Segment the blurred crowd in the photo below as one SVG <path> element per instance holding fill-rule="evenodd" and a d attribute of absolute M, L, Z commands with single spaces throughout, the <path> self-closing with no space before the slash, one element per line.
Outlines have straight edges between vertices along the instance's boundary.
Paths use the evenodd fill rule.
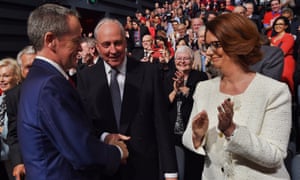
<path fill-rule="evenodd" d="M 292 122 L 288 148 L 285 164 L 291 174 L 291 160 L 300 150 L 299 118 L 300 114 L 300 21 L 299 10 L 300 4 L 293 0 L 272 0 L 268 1 L 244 0 L 168 0 L 161 3 L 155 1 L 153 9 L 137 10 L 134 15 L 126 17 L 125 23 L 120 25 L 112 20 L 101 21 L 94 31 L 75 40 L 80 46 L 76 55 L 76 60 L 63 69 L 67 76 L 68 81 L 75 87 L 84 103 L 85 107 L 97 129 L 97 136 L 101 138 L 105 135 L 103 142 L 107 142 L 106 137 L 125 154 L 122 159 L 130 158 L 138 152 L 126 154 L 136 148 L 134 143 L 123 144 L 123 134 L 133 137 L 131 141 L 137 141 L 137 146 L 141 147 L 140 140 L 135 138 L 130 126 L 130 132 L 125 131 L 121 133 L 121 129 L 107 127 L 97 123 L 98 120 L 104 121 L 102 116 L 95 117 L 104 112 L 108 114 L 105 120 L 115 120 L 120 115 L 112 114 L 102 105 L 96 103 L 94 98 L 103 94 L 101 87 L 95 86 L 96 91 L 92 85 L 97 79 L 88 79 L 97 75 L 93 69 L 99 68 L 100 64 L 106 68 L 117 69 L 117 74 L 121 74 L 118 80 L 121 85 L 121 97 L 130 90 L 123 90 L 127 75 L 124 69 L 123 61 L 125 58 L 125 64 L 131 61 L 154 66 L 163 82 L 161 90 L 165 97 L 160 100 L 166 101 L 166 111 L 169 119 L 168 128 L 156 121 L 152 124 L 152 115 L 149 119 L 143 113 L 148 111 L 137 112 L 142 108 L 148 108 L 148 100 L 144 106 L 125 109 L 130 112 L 137 108 L 136 116 L 132 116 L 122 113 L 124 117 L 140 117 L 146 119 L 143 128 L 146 124 L 159 136 L 160 131 L 170 131 L 172 136 L 169 140 L 174 144 L 178 171 L 164 172 L 165 179 L 174 177 L 180 180 L 200 180 L 205 161 L 204 155 L 193 150 L 193 146 L 182 143 L 182 138 L 188 125 L 192 118 L 191 115 L 194 101 L 193 96 L 199 82 L 228 76 L 226 69 L 230 69 L 228 65 L 213 64 L 214 53 L 218 55 L 218 49 L 228 47 L 240 41 L 241 47 L 230 54 L 231 60 L 237 62 L 229 65 L 234 66 L 239 63 L 237 70 L 245 71 L 245 78 L 254 78 L 247 72 L 258 72 L 275 80 L 286 83 L 292 100 L 291 110 Z M 26 77 L 39 49 L 32 46 L 28 46 L 19 52 L 16 59 L 8 58 L 0 60 L 0 119 L 1 151 L 0 178 L 7 174 L 5 178 L 11 180 L 15 178 L 20 179 L 25 177 L 26 171 L 21 153 L 17 131 L 17 119 L 20 88 L 21 83 Z M 240 27 L 232 22 L 233 27 L 239 27 L 235 35 L 242 38 L 225 38 L 230 36 L 217 31 L 212 35 L 206 35 L 212 31 L 213 24 L 208 23 L 221 15 L 232 13 L 240 14 L 235 19 L 238 20 L 248 19 L 252 22 L 259 37 L 252 37 L 259 39 L 260 52 L 256 49 L 247 49 L 243 40 L 247 39 L 250 33 L 243 34 Z M 148 75 L 149 67 L 137 68 L 148 80 L 155 81 L 155 75 Z M 161 147 L 155 147 L 164 140 L 147 139 L 153 150 L 161 152 Z M 156 94 L 146 89 L 149 85 L 143 82 L 141 90 L 133 93 L 150 95 Z M 122 56 L 120 62 L 116 65 L 108 60 L 111 54 L 116 54 Z M 233 108 L 228 99 L 222 103 L 224 111 L 217 109 L 220 114 L 226 114 L 225 109 Z M 107 25 L 107 29 L 114 27 L 114 31 L 107 34 L 111 39 L 104 41 L 106 26 L 102 27 L 102 23 Z M 123 35 L 120 39 L 114 40 L 115 30 Z M 121 177 L 124 170 L 120 169 L 116 176 L 109 177 L 117 179 Z M 207 37 L 216 37 L 220 39 L 207 43 Z M 116 52 L 109 52 L 105 49 L 113 45 Z M 229 128 L 236 127 L 231 117 Z M 262 60 L 248 62 L 249 57 Z M 112 76 L 105 82 L 109 84 L 113 81 Z M 239 24 L 249 27 L 248 21 Z M 227 129 L 222 132 L 227 140 Z M 110 130 L 115 132 L 110 135 L 105 134 Z M 96 94 L 92 98 L 87 92 Z M 95 112 L 97 108 L 101 109 L 101 113 Z M 206 114 L 202 112 L 201 116 L 206 118 Z M 50 43 L 48 48 L 51 49 L 53 44 Z M 277 84 L 270 81 L 271 86 Z M 153 98 L 149 104 L 155 103 Z M 115 139 L 122 142 L 116 144 Z M 124 36 L 126 43 L 121 41 Z M 121 98 L 121 102 L 128 100 Z M 105 75 L 109 76 L 108 69 Z M 232 33 L 237 29 L 231 29 Z M 114 108 L 111 112 L 117 112 Z M 98 29 L 104 28 L 103 32 Z M 268 78 L 265 83 L 269 84 Z M 234 130 L 229 137 L 233 136 Z M 154 161 L 158 161 L 155 156 Z M 252 40 L 251 36 L 248 41 Z M 103 39 L 103 43 L 99 44 Z"/>

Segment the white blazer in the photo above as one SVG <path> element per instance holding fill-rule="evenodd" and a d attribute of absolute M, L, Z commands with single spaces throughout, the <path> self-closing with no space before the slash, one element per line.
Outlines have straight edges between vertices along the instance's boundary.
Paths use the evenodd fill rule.
<path fill-rule="evenodd" d="M 255 77 L 245 91 L 241 94 L 233 96 L 227 94 L 221 93 L 219 89 L 220 83 L 220 77 L 198 83 L 194 96 L 194 103 L 189 122 L 186 130 L 183 136 L 183 144 L 188 148 L 195 152 L 206 156 L 204 170 L 202 176 L 202 180 L 220 180 L 224 179 L 241 180 L 286 180 L 290 178 L 283 161 L 287 153 L 287 148 L 291 127 L 291 96 L 287 85 L 257 73 Z M 218 113 L 217 108 L 226 98 L 230 98 L 234 103 L 234 115 L 233 120 L 237 127 L 233 135 L 230 139 L 226 139 L 221 134 L 217 128 L 218 122 Z M 202 110 L 206 110 L 209 118 L 209 127 L 205 138 L 201 146 L 197 149 L 194 148 L 192 140 L 192 133 L 191 122 L 193 117 Z"/>

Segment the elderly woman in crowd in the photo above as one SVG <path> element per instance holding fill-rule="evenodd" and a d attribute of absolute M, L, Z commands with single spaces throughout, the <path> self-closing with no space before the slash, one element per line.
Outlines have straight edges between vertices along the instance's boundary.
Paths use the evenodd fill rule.
<path fill-rule="evenodd" d="M 1 163 L 3 163 L 6 169 L 9 180 L 14 180 L 14 177 L 12 176 L 13 172 L 13 168 L 8 156 L 9 154 L 9 148 L 7 144 L 6 144 L 8 128 L 8 121 L 6 109 L 5 94 L 5 92 L 14 87 L 21 81 L 21 72 L 16 60 L 8 58 L 0 60 L 0 88 L 2 92 L 2 93 L 0 97 L 0 126 L 1 148 Z"/>
<path fill-rule="evenodd" d="M 183 147 L 181 140 L 184 131 L 186 126 L 192 109 L 193 101 L 192 95 L 193 95 L 196 85 L 199 82 L 208 79 L 206 73 L 195 70 L 192 69 L 194 59 L 193 50 L 186 45 L 178 46 L 178 47 L 175 53 L 174 63 L 176 68 L 176 72 L 171 73 L 166 79 L 165 83 L 166 87 L 166 91 L 168 95 L 170 104 L 170 121 L 171 121 L 173 137 L 176 147 L 177 158 L 179 167 L 179 173 L 180 179 L 189 180 L 199 179 L 201 176 L 201 171 L 203 164 L 203 157 Z"/>
<path fill-rule="evenodd" d="M 204 168 L 202 176 L 202 180 L 223 179 L 241 179 L 245 180 L 262 179 L 274 180 L 285 179 L 290 179 L 283 161 L 286 156 L 291 126 L 291 96 L 287 85 L 285 84 L 249 70 L 248 66 L 260 60 L 262 55 L 260 51 L 260 38 L 255 24 L 245 17 L 234 13 L 220 15 L 206 25 L 205 42 L 206 54 L 215 67 L 221 71 L 221 76 L 198 84 L 194 94 L 194 103 L 189 122 L 186 130 L 183 135 L 183 144 L 191 150 L 200 154 L 206 155 Z"/>

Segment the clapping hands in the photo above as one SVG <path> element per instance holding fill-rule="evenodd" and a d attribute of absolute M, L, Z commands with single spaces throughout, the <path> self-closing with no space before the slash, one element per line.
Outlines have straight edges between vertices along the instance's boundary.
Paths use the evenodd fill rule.
<path fill-rule="evenodd" d="M 218 128 L 226 137 L 229 137 L 233 132 L 236 127 L 236 126 L 233 121 L 234 109 L 233 111 L 234 104 L 230 99 L 226 99 L 221 105 L 217 107 L 218 112 L 218 121 L 219 119 Z M 193 118 L 192 125 L 193 136 L 192 136 L 194 147 L 197 149 L 201 144 L 206 133 L 208 129 L 208 125 L 209 121 L 208 116 L 206 111 L 202 111 L 199 113 Z"/>
<path fill-rule="evenodd" d="M 183 72 L 180 71 L 176 71 L 174 75 L 176 76 L 174 78 L 173 76 L 174 84 L 173 82 L 173 87 L 175 91 L 178 91 L 180 87 L 184 86 L 184 76 Z"/>
<path fill-rule="evenodd" d="M 233 120 L 234 110 L 233 112 L 234 103 L 228 98 L 217 108 L 219 113 L 218 116 L 219 121 L 218 125 L 218 129 L 227 137 L 228 137 L 231 135 L 235 128 L 235 123 L 234 125 Z"/>
<path fill-rule="evenodd" d="M 208 116 L 206 111 L 203 111 L 199 113 L 193 118 L 192 126 L 193 134 L 193 136 L 192 136 L 194 147 L 197 149 L 201 144 L 206 133 L 208 129 L 208 122 L 209 124 Z"/>

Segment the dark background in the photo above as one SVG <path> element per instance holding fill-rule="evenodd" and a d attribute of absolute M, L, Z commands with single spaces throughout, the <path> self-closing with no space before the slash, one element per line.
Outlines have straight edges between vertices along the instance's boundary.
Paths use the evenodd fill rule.
<path fill-rule="evenodd" d="M 155 1 L 151 0 L 97 0 L 97 4 L 89 4 L 87 0 L 27 0 L 23 1 L 17 0 L 0 0 L 0 59 L 8 57 L 16 58 L 17 53 L 25 46 L 29 44 L 26 32 L 26 28 L 27 20 L 29 13 L 38 6 L 48 2 L 60 4 L 70 8 L 76 9 L 79 13 L 81 17 L 81 21 L 83 28 L 84 33 L 88 34 L 89 32 L 93 32 L 93 30 L 98 21 L 105 16 L 118 18 L 123 24 L 126 20 L 126 16 L 134 16 L 134 13 L 138 10 L 142 10 L 146 8 L 153 8 Z"/>

